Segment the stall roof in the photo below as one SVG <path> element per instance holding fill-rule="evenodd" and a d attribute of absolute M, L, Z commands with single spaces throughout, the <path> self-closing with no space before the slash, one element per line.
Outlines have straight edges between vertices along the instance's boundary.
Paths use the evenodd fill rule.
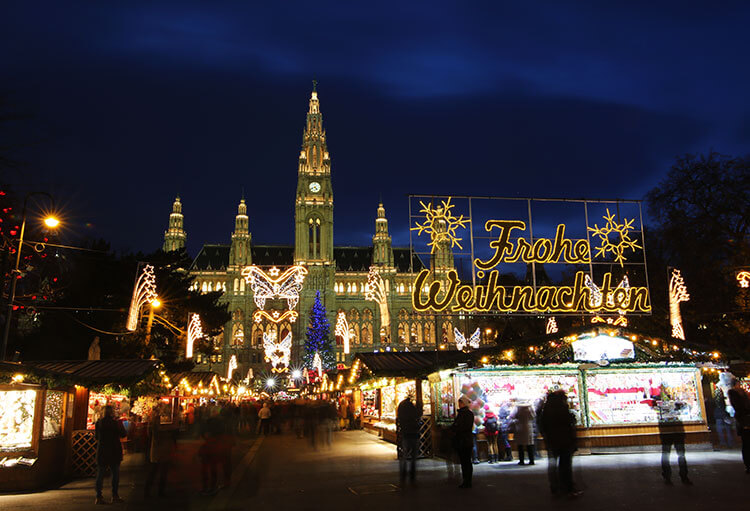
<path fill-rule="evenodd" d="M 356 356 L 366 368 L 375 376 L 423 376 L 444 368 L 451 368 L 463 362 L 469 362 L 471 355 L 458 351 L 416 351 L 414 352 L 393 352 L 361 353 Z"/>
<path fill-rule="evenodd" d="M 52 361 L 26 361 L 22 365 L 29 368 L 46 372 L 69 376 L 73 380 L 78 379 L 103 383 L 116 382 L 141 378 L 154 371 L 161 365 L 161 360 L 145 359 L 120 359 L 118 360 L 74 360 Z"/>
<path fill-rule="evenodd" d="M 218 374 L 211 371 L 197 371 L 195 372 L 183 372 L 170 375 L 170 380 L 176 384 L 179 384 L 184 378 L 188 384 L 192 387 L 197 387 L 201 385 L 207 388 L 211 385 L 216 377 L 218 384 Z"/>

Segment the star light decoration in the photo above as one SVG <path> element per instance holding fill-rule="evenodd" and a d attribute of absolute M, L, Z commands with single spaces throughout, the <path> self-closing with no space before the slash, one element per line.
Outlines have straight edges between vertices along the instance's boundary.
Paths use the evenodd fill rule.
<path fill-rule="evenodd" d="M 460 249 L 464 249 L 459 242 L 463 238 L 457 237 L 456 233 L 458 228 L 465 228 L 469 220 L 462 215 L 458 217 L 454 216 L 451 210 L 455 207 L 450 197 L 446 200 L 441 201 L 441 205 L 435 208 L 431 201 L 428 205 L 420 201 L 421 208 L 420 213 L 425 213 L 425 220 L 423 223 L 415 222 L 416 227 L 412 227 L 411 230 L 416 230 L 420 236 L 423 232 L 429 233 L 431 239 L 427 246 L 434 247 L 443 242 L 447 242 L 451 248 L 457 245 Z"/>
<path fill-rule="evenodd" d="M 234 370 L 236 370 L 238 366 L 237 359 L 236 355 L 233 354 L 231 357 L 228 365 L 227 380 L 231 380 Z"/>
<path fill-rule="evenodd" d="M 593 236 L 599 237 L 601 244 L 596 250 L 595 257 L 604 257 L 608 253 L 613 253 L 616 262 L 623 268 L 626 258 L 624 254 L 625 250 L 634 250 L 642 247 L 638 245 L 637 240 L 631 239 L 629 234 L 633 227 L 632 225 L 635 219 L 625 219 L 623 224 L 618 223 L 614 214 L 611 213 L 607 207 L 606 213 L 603 217 L 606 221 L 606 225 L 599 227 L 597 223 L 593 227 L 587 227 Z M 615 243 L 609 240 L 612 234 L 619 235 L 619 240 Z"/>
<path fill-rule="evenodd" d="M 126 326 L 127 330 L 132 331 L 136 330 L 141 307 L 147 303 L 153 302 L 157 298 L 155 280 L 154 267 L 148 264 L 143 267 L 143 269 L 135 284 L 128 315 Z"/>
<path fill-rule="evenodd" d="M 299 296 L 307 271 L 305 267 L 298 265 L 290 267 L 281 274 L 277 267 L 272 267 L 267 273 L 257 266 L 246 266 L 241 273 L 252 289 L 254 302 L 259 309 L 264 309 L 267 300 L 277 298 L 286 300 L 289 310 L 294 309 L 299 301 Z"/>
<path fill-rule="evenodd" d="M 203 336 L 202 328 L 199 314 L 195 313 L 191 313 L 188 324 L 186 350 L 186 358 L 193 358 L 193 348 L 195 341 L 201 339 Z"/>
<path fill-rule="evenodd" d="M 339 312 L 337 316 L 337 320 L 335 328 L 335 336 L 341 336 L 343 343 L 343 352 L 348 355 L 350 351 L 350 331 L 345 312 Z"/>
<path fill-rule="evenodd" d="M 292 336 L 291 332 L 287 334 L 281 342 L 276 343 L 277 337 L 274 331 L 267 333 L 263 333 L 263 342 L 266 361 L 270 362 L 273 367 L 273 372 L 282 372 L 287 370 L 290 362 L 290 357 L 292 345 Z"/>
<path fill-rule="evenodd" d="M 468 340 L 465 338 L 464 334 L 454 327 L 454 336 L 456 345 L 458 350 L 463 351 L 467 344 L 471 347 L 475 349 L 479 348 L 480 344 L 481 332 L 480 328 L 476 329 Z"/>
<path fill-rule="evenodd" d="M 280 311 L 274 310 L 269 313 L 264 310 L 256 310 L 253 314 L 253 318 L 254 322 L 260 324 L 264 319 L 277 324 L 285 320 L 289 320 L 290 324 L 296 322 L 298 315 L 297 311 L 287 310 L 282 313 Z"/>
<path fill-rule="evenodd" d="M 680 303 L 689 301 L 689 295 L 679 269 L 673 269 L 670 280 L 669 287 L 670 319 L 672 330 L 672 337 L 685 341 L 685 337 L 680 310 Z"/>
<path fill-rule="evenodd" d="M 384 282 L 378 270 L 375 266 L 371 266 L 369 270 L 367 283 L 364 289 L 364 296 L 366 300 L 374 302 L 378 304 L 381 316 L 381 328 L 388 332 L 390 331 L 390 312 L 388 307 L 387 294 Z"/>
<path fill-rule="evenodd" d="M 744 271 L 737 272 L 736 279 L 740 288 L 750 288 L 750 271 Z"/>

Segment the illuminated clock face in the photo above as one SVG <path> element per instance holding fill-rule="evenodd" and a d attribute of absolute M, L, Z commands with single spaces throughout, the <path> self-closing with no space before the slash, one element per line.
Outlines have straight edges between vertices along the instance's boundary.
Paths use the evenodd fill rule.
<path fill-rule="evenodd" d="M 317 182 L 312 182 L 309 184 L 309 188 L 311 192 L 316 193 L 320 191 L 321 187 L 319 183 Z"/>

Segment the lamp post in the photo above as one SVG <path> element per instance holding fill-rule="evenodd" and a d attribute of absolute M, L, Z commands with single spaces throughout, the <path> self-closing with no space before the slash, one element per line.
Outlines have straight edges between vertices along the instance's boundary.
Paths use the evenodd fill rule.
<path fill-rule="evenodd" d="M 150 342 L 151 337 L 151 333 L 154 317 L 154 310 L 160 307 L 161 302 L 156 298 L 150 302 L 150 309 L 147 321 L 146 330 L 146 334 L 145 343 L 147 346 Z"/>
<path fill-rule="evenodd" d="M 6 352 L 10 329 L 11 320 L 13 309 L 13 303 L 15 299 L 16 289 L 18 278 L 20 274 L 19 268 L 25 230 L 27 207 L 28 198 L 34 195 L 44 195 L 54 202 L 53 196 L 45 192 L 31 192 L 26 194 L 23 205 L 22 214 L 22 221 L 14 270 L 11 272 L 11 288 L 8 301 L 8 306 L 0 355 L 0 361 L 4 361 Z M 55 228 L 59 226 L 59 220 L 53 216 L 49 216 L 43 220 L 45 225 L 50 228 Z"/>

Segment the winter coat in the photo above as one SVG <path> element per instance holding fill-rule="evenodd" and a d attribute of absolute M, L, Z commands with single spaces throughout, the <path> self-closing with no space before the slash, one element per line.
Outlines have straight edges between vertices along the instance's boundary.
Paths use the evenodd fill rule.
<path fill-rule="evenodd" d="M 158 414 L 154 414 L 154 418 L 150 421 L 151 433 L 151 439 L 149 453 L 149 461 L 152 463 L 163 463 L 171 460 L 174 444 L 174 439 L 170 431 L 164 429 L 160 422 L 160 418 Z"/>
<path fill-rule="evenodd" d="M 730 403 L 734 410 L 734 417 L 736 422 L 737 432 L 741 437 L 743 430 L 750 429 L 750 397 L 744 389 L 739 389 L 732 388 L 728 392 Z"/>
<path fill-rule="evenodd" d="M 457 450 L 466 449 L 470 449 L 473 445 L 473 439 L 474 415 L 468 407 L 462 407 L 458 412 L 451 427 L 451 429 L 454 434 L 454 446 Z"/>
<path fill-rule="evenodd" d="M 516 406 L 510 416 L 514 424 L 514 438 L 517 445 L 534 445 L 534 430 L 535 414 L 531 406 L 527 404 L 522 404 Z"/>
<path fill-rule="evenodd" d="M 575 416 L 571 413 L 564 395 L 561 397 L 552 393 L 548 398 L 542 410 L 541 419 L 539 423 L 548 450 L 567 451 L 576 451 L 576 423 Z"/>
<path fill-rule="evenodd" d="M 484 432 L 486 436 L 491 437 L 497 436 L 499 431 L 499 423 L 496 415 L 493 412 L 489 411 L 485 413 L 484 426 Z"/>
<path fill-rule="evenodd" d="M 406 398 L 398 405 L 397 412 L 397 424 L 401 431 L 401 434 L 405 436 L 417 436 L 419 433 L 419 419 L 421 414 L 418 414 L 417 408 L 410 399 Z"/>
<path fill-rule="evenodd" d="M 97 421 L 95 427 L 95 435 L 97 442 L 97 447 L 96 456 L 97 464 L 105 466 L 121 463 L 123 455 L 120 439 L 126 436 L 125 430 L 121 422 L 111 417 L 105 416 Z"/>

